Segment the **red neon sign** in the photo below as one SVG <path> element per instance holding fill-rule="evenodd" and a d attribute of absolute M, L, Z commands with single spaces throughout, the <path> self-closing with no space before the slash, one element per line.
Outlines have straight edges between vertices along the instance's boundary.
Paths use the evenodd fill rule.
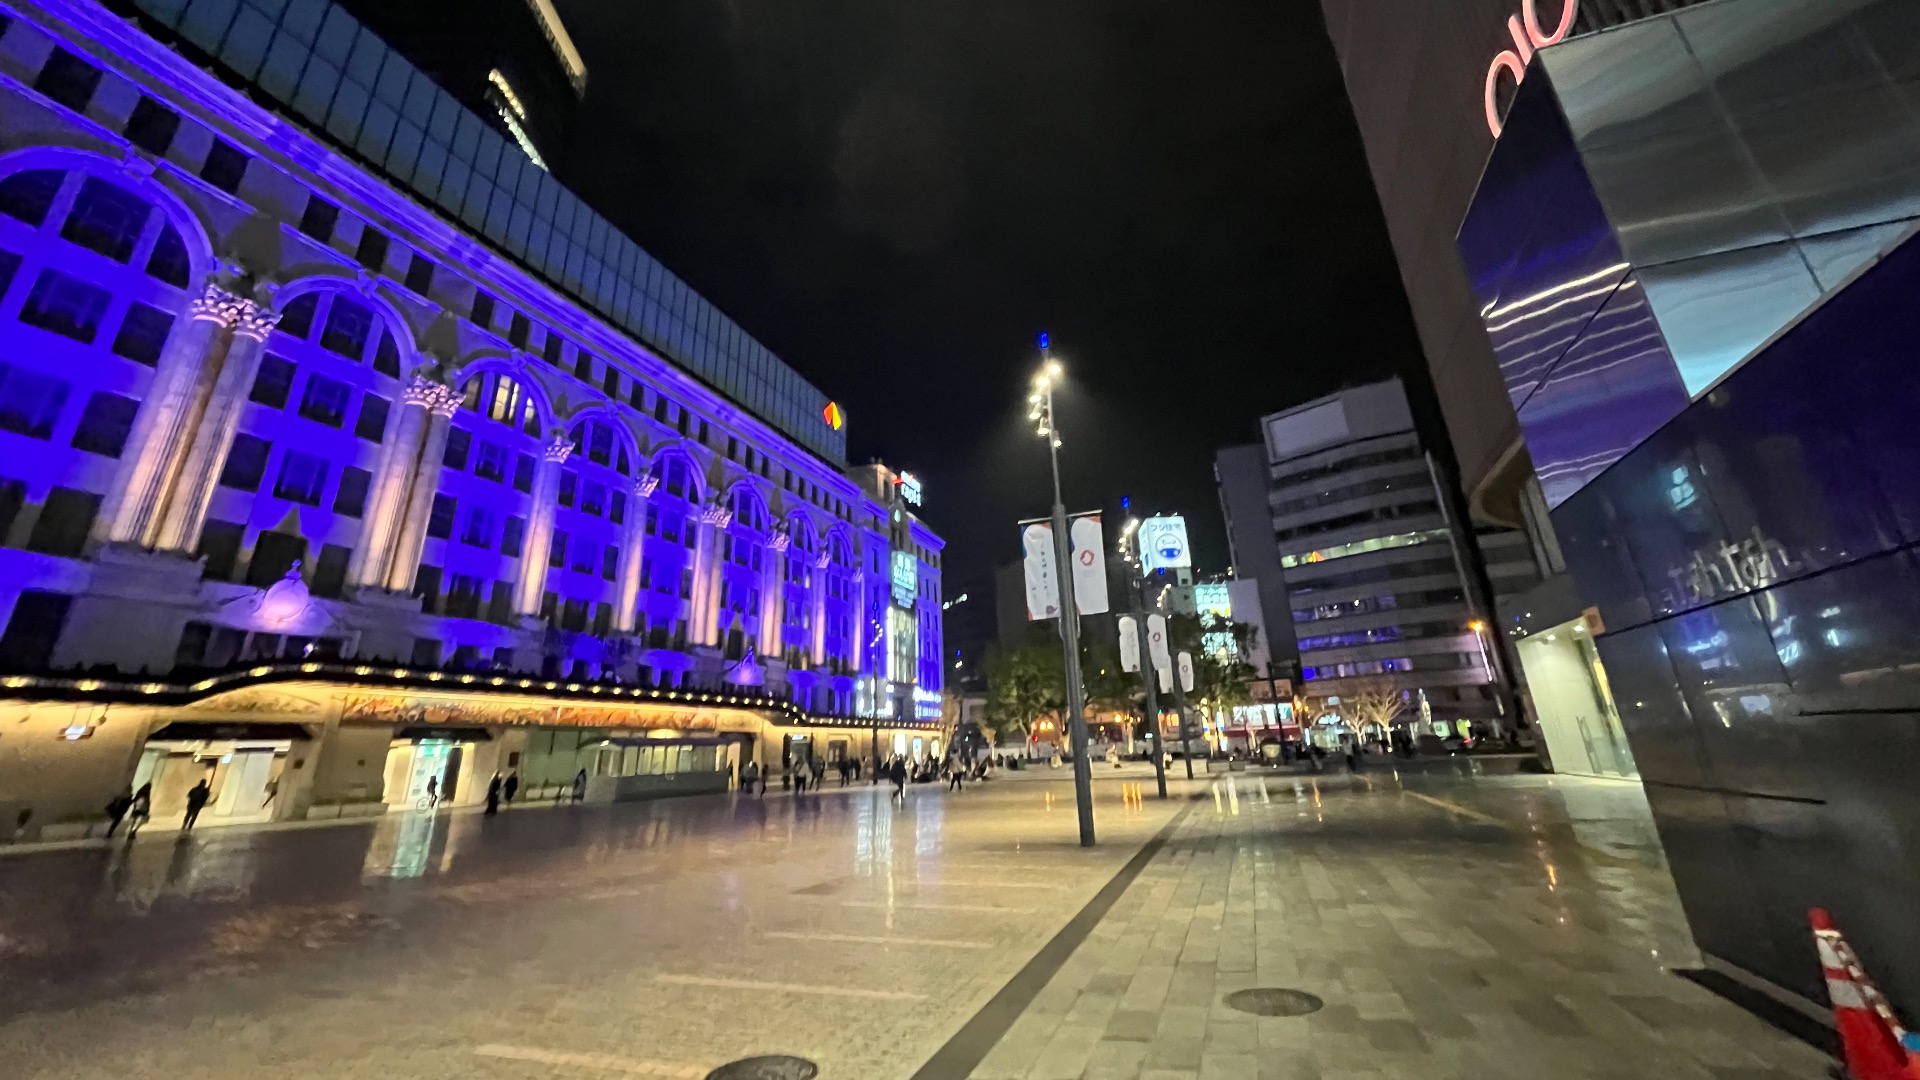
<path fill-rule="evenodd" d="M 1536 50 L 1561 42 L 1571 31 L 1577 14 L 1578 0 L 1564 0 L 1558 27 L 1549 35 L 1540 25 L 1536 0 L 1522 0 L 1521 15 L 1508 16 L 1507 27 L 1515 48 L 1500 52 L 1493 60 L 1486 74 L 1483 95 L 1486 118 L 1491 133 L 1497 139 L 1502 132 L 1503 122 L 1496 105 L 1496 91 L 1502 70 L 1510 73 L 1516 88 L 1523 79 Z"/>

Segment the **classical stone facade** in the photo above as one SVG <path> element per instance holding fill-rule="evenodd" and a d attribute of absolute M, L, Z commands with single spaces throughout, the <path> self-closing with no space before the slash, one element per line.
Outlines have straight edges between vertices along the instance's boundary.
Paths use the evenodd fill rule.
<path fill-rule="evenodd" d="M 55 679 L 145 677 L 175 682 L 248 664 L 339 659 L 677 691 L 742 692 L 792 702 L 807 718 L 912 717 L 914 696 L 940 690 L 938 539 L 916 524 L 919 593 L 902 599 L 888 590 L 891 505 L 776 427 L 330 147 L 89 2 L 62 0 L 0 18 L 0 472 L 0 669 Z M 918 614 L 918 670 L 888 670 L 888 612 L 898 606 Z M 0 799 L 9 761 L 0 745 Z"/>

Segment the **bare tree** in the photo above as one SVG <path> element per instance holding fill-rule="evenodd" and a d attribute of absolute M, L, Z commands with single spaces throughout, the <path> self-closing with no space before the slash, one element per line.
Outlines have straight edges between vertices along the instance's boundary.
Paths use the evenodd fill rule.
<path fill-rule="evenodd" d="M 1338 711 L 1342 723 L 1359 740 L 1367 728 L 1376 724 L 1388 731 L 1406 708 L 1404 692 L 1393 684 L 1392 680 L 1383 676 L 1365 676 L 1346 681 L 1342 686 Z"/>

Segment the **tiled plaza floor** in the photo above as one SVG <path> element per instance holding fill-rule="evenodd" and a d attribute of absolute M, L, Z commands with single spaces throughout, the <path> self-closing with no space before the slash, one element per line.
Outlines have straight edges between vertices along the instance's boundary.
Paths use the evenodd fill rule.
<path fill-rule="evenodd" d="M 1696 962 L 1642 795 L 1632 784 L 1539 777 L 1453 779 L 1376 770 L 1356 776 L 1250 779 L 1240 774 L 1182 820 L 1173 838 L 971 1075 L 982 1080 L 1377 1080 L 1388 1078 L 1809 1080 L 1826 1075 L 1826 1058 L 1663 968 Z M 1325 1000 L 1324 1009 L 1303 1018 L 1256 1017 L 1227 1007 L 1225 995 L 1257 986 L 1303 990 Z"/>
<path fill-rule="evenodd" d="M 1218 775 L 1153 800 L 1151 779 L 1134 770 L 1099 774 L 1100 848 L 1079 849 L 1065 771 L 1014 776 L 955 796 L 919 787 L 902 808 L 871 787 L 762 801 L 731 797 L 598 809 L 389 819 L 324 828 L 143 838 L 130 848 L 43 852 L 0 861 L 0 1078 L 578 1078 L 644 1076 L 697 1080 L 716 1065 L 753 1054 L 792 1053 L 820 1063 L 822 1080 L 925 1080 L 962 1061 L 989 1080 L 1442 1077 L 1818 1078 L 1820 1057 L 1660 968 L 1690 961 L 1683 926 L 1637 788 L 1562 780 Z M 1225 1008 L 1222 995 L 1249 985 L 1301 988 L 1327 1003 L 1308 1018 L 1258 1019 Z M 995 1041 L 963 1026 L 1024 982 L 1038 993 Z M 1172 826 L 1103 919 L 1080 914 L 1170 821 Z M 1049 940 L 1076 924 L 1091 934 L 1072 952 Z"/>

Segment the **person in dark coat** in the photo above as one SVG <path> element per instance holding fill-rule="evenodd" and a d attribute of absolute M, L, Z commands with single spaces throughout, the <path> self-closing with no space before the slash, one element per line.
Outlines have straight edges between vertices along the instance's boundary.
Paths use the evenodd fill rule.
<path fill-rule="evenodd" d="M 133 805 L 134 799 L 131 788 L 116 796 L 106 804 L 105 811 L 108 821 L 108 825 L 105 836 L 111 838 Z"/>
<path fill-rule="evenodd" d="M 504 801 L 508 804 L 512 804 L 519 788 L 520 782 L 516 772 L 510 772 L 503 783 L 503 791 Z"/>
<path fill-rule="evenodd" d="M 149 782 L 141 786 L 134 794 L 128 813 L 128 830 L 127 837 L 130 841 L 151 816 L 152 784 Z"/>
<path fill-rule="evenodd" d="M 587 770 L 583 768 L 577 772 L 573 782 L 572 799 L 577 803 L 585 800 L 587 786 Z"/>
<path fill-rule="evenodd" d="M 192 830 L 202 810 L 211 797 L 211 789 L 204 777 L 186 794 L 186 808 L 183 826 L 183 830 Z"/>
<path fill-rule="evenodd" d="M 904 757 L 895 760 L 891 768 L 890 776 L 895 788 L 892 798 L 897 799 L 904 803 L 906 785 L 908 778 L 908 768 Z"/>
<path fill-rule="evenodd" d="M 489 816 L 497 815 L 500 808 L 503 786 L 503 779 L 496 773 L 492 778 L 487 789 L 485 814 Z"/>

